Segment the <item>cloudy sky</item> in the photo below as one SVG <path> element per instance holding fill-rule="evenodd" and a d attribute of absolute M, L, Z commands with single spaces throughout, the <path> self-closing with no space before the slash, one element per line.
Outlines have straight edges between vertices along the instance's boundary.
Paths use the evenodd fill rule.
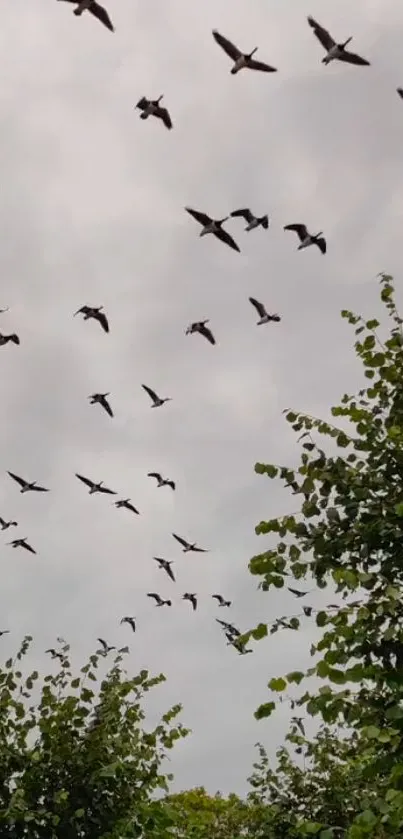
<path fill-rule="evenodd" d="M 70 641 L 77 666 L 92 649 L 99 635 L 116 644 L 131 643 L 130 671 L 165 672 L 168 682 L 154 691 L 148 707 L 151 721 L 176 701 L 184 702 L 183 720 L 194 732 L 171 756 L 177 789 L 203 783 L 209 790 L 244 791 L 258 738 L 273 752 L 283 737 L 289 715 L 286 709 L 271 721 L 255 723 L 252 711 L 267 698 L 267 679 L 307 662 L 313 628 L 258 644 L 254 655 L 241 657 L 227 647 L 214 618 L 220 614 L 210 597 L 216 590 L 233 600 L 230 616 L 242 629 L 299 610 L 289 592 L 262 594 L 246 569 L 249 558 L 270 546 L 267 537 L 255 537 L 254 526 L 260 519 L 295 510 L 285 491 L 253 473 L 256 460 L 295 464 L 299 451 L 281 412 L 289 406 L 324 416 L 341 393 L 360 385 L 360 372 L 351 351 L 352 334 L 338 315 L 342 307 L 378 313 L 376 273 L 384 269 L 398 276 L 401 241 L 403 106 L 394 89 L 403 82 L 401 51 L 402 6 L 398 0 L 252 0 L 152 0 L 117 0 L 108 7 L 117 31 L 112 35 L 87 13 L 77 19 L 70 4 L 48 0 L 3 2 L 0 38 L 1 274 L 1 331 L 18 331 L 22 344 L 0 349 L 1 516 L 18 519 L 18 535 L 30 537 L 38 556 L 2 547 L 3 578 L 0 593 L 0 627 L 12 630 L 1 642 L 6 655 L 26 632 L 34 635 L 33 663 L 46 667 L 43 651 L 61 634 Z M 228 224 L 243 252 L 234 253 L 212 237 L 199 238 L 199 226 L 183 211 L 186 204 L 220 218 L 240 205 L 271 216 L 271 229 L 244 233 L 240 219 Z M 340 40 L 354 34 L 353 47 L 372 62 L 371 68 L 320 64 L 324 52 L 305 21 L 311 13 Z M 216 27 L 246 51 L 259 44 L 259 56 L 278 68 L 278 74 L 228 73 L 232 64 L 211 38 Z M 141 517 L 114 508 L 109 496 L 89 497 L 74 472 L 105 482 L 140 508 Z M 143 95 L 154 98 L 163 93 L 175 125 L 170 133 L 157 120 L 140 121 L 132 106 Z M 296 237 L 281 228 L 294 221 L 325 232 L 329 252 L 324 258 L 315 247 L 298 254 Z M 71 314 L 82 304 L 104 305 L 110 320 L 111 334 Z M 281 323 L 258 328 L 248 295 L 256 296 L 283 317 Z M 43 482 L 50 494 L 21 496 L 5 470 Z M 183 332 L 190 321 L 209 317 L 218 346 Z M 173 530 L 211 550 L 207 555 L 183 555 L 171 536 Z M 95 391 L 110 391 L 114 420 L 86 398 Z M 159 410 L 151 410 L 142 382 L 173 399 Z M 176 586 L 151 561 L 155 554 L 175 561 Z M 177 492 L 158 488 L 146 474 L 156 469 L 177 482 Z M 174 600 L 172 609 L 156 610 L 145 594 L 154 590 Z M 137 615 L 138 634 L 118 625 L 123 614 Z M 199 593 L 199 611 L 179 599 L 185 590 Z M 310 596 L 312 605 L 325 601 L 320 593 Z"/>

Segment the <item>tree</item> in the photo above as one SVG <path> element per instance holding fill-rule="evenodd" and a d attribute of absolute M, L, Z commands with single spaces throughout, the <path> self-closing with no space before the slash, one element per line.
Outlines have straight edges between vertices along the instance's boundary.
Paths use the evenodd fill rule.
<path fill-rule="evenodd" d="M 118 652 L 109 671 L 100 679 L 96 672 L 103 653 L 98 650 L 75 676 L 72 672 L 69 659 L 69 645 L 63 642 L 59 652 L 54 651 L 52 657 L 58 660 L 58 673 L 41 678 L 36 670 L 24 676 L 21 662 L 27 654 L 32 638 L 27 635 L 14 659 L 9 659 L 0 670 L 0 836 L 15 839 L 131 839 L 141 836 L 162 839 L 169 836 L 169 818 L 161 803 L 151 797 L 159 788 L 166 790 L 170 776 L 162 774 L 161 763 L 167 751 L 188 732 L 180 724 L 174 727 L 173 722 L 181 709 L 179 704 L 166 713 L 155 729 L 148 732 L 143 728 L 144 712 L 142 705 L 144 694 L 164 679 L 163 674 L 153 679 L 144 669 L 135 678 L 128 678 L 121 664 L 124 650 Z"/>
<path fill-rule="evenodd" d="M 271 823 L 276 815 L 266 803 L 251 801 L 245 801 L 231 793 L 227 798 L 218 793 L 212 796 L 207 793 L 204 788 L 200 787 L 173 795 L 165 799 L 172 822 L 172 835 L 177 839 L 242 839 L 277 839 L 277 834 L 271 833 Z"/>
<path fill-rule="evenodd" d="M 326 683 L 315 693 L 305 692 L 296 702 L 311 715 L 319 715 L 327 725 L 341 724 L 355 734 L 354 745 L 367 764 L 366 776 L 377 778 L 378 799 L 369 803 L 365 798 L 348 831 L 352 839 L 402 835 L 403 831 L 403 489 L 403 323 L 395 307 L 393 279 L 384 273 L 380 278 L 382 301 L 393 324 L 384 341 L 376 333 L 381 324 L 375 319 L 367 320 L 346 310 L 341 314 L 356 330 L 355 352 L 361 361 L 368 384 L 354 396 L 344 395 L 340 405 L 332 408 L 332 415 L 346 423 L 344 428 L 298 412 L 286 411 L 286 419 L 300 436 L 302 449 L 300 466 L 296 469 L 275 464 L 255 464 L 255 471 L 272 479 L 280 477 L 286 486 L 303 498 L 299 515 L 285 515 L 257 525 L 256 534 L 274 534 L 277 540 L 273 547 L 250 560 L 250 572 L 262 578 L 260 585 L 266 591 L 284 586 L 287 573 L 299 581 L 309 574 L 321 589 L 332 583 L 344 601 L 338 606 L 304 616 L 304 620 L 314 620 L 323 631 L 321 639 L 310 651 L 316 660 L 311 668 L 272 679 L 268 686 L 274 694 L 284 691 L 288 684 L 297 684 L 314 675 Z M 256 718 L 268 717 L 277 705 L 274 697 L 256 710 Z M 267 635 L 268 628 L 263 623 L 250 633 L 257 640 Z M 327 453 L 319 444 L 319 437 L 327 438 L 335 451 Z M 298 630 L 301 621 L 298 617 L 292 629 Z M 348 595 L 356 599 L 346 602 Z"/>

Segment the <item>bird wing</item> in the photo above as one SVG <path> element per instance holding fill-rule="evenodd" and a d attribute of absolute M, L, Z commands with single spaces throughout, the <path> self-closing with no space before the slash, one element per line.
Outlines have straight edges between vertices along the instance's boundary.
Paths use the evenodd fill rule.
<path fill-rule="evenodd" d="M 172 580 L 174 583 L 175 581 L 175 577 L 173 572 L 169 564 L 168 564 L 164 566 L 163 566 L 165 571 Z"/>
<path fill-rule="evenodd" d="M 223 602 L 223 597 L 221 595 L 217 594 L 213 594 L 212 597 L 213 598 L 217 600 L 219 602 Z"/>
<path fill-rule="evenodd" d="M 86 485 L 91 488 L 92 487 L 95 485 L 91 480 L 77 473 L 75 473 L 76 477 Z"/>
<path fill-rule="evenodd" d="M 174 533 L 172 533 L 172 535 L 179 543 L 185 547 L 188 547 L 189 544 L 186 540 L 179 536 Z"/>
<path fill-rule="evenodd" d="M 200 329 L 200 334 L 201 334 L 213 345 L 216 343 L 213 335 L 210 329 L 205 325 L 203 325 Z"/>
<path fill-rule="evenodd" d="M 309 592 L 302 592 L 293 588 L 289 587 L 288 586 L 288 590 L 292 593 L 298 597 L 301 597 L 308 593 Z"/>
<path fill-rule="evenodd" d="M 36 552 L 27 542 L 23 541 L 21 543 L 21 547 L 25 548 L 28 551 L 34 554 L 36 554 Z"/>
<path fill-rule="evenodd" d="M 343 50 L 338 57 L 340 61 L 356 65 L 363 66 L 370 66 L 370 62 L 365 59 L 357 54 L 346 50 Z"/>
<path fill-rule="evenodd" d="M 249 297 L 249 299 L 250 303 L 254 306 L 257 311 L 259 315 L 259 316 L 263 318 L 265 316 L 266 312 L 264 305 L 261 303 L 256 299 L 252 297 Z"/>
<path fill-rule="evenodd" d="M 284 226 L 284 230 L 288 230 L 296 232 L 299 237 L 301 241 L 308 235 L 307 227 L 303 224 L 299 223 L 293 223 L 295 224 L 291 224 Z"/>
<path fill-rule="evenodd" d="M 188 207 L 185 207 L 185 210 L 198 222 L 204 226 L 208 225 L 213 220 L 206 214 L 192 209 Z"/>
<path fill-rule="evenodd" d="M 399 87 L 396 89 L 398 94 L 402 99 L 403 97 L 403 88 Z"/>
<path fill-rule="evenodd" d="M 192 547 L 193 552 L 208 552 L 207 549 L 203 549 L 198 547 L 194 547 L 193 549 Z"/>
<path fill-rule="evenodd" d="M 316 240 L 316 243 L 323 255 L 324 253 L 325 255 L 327 248 L 326 240 L 324 238 L 320 237 L 320 238 Z"/>
<path fill-rule="evenodd" d="M 230 41 L 216 30 L 212 30 L 213 37 L 216 42 L 226 53 L 230 57 L 234 60 L 234 62 L 242 56 L 241 51 Z"/>
<path fill-rule="evenodd" d="M 248 69 L 265 72 L 277 72 L 277 68 L 276 68 L 263 62 L 258 61 L 253 59 L 248 62 Z"/>
<path fill-rule="evenodd" d="M 171 487 L 174 492 L 176 488 L 176 485 L 174 481 L 170 480 L 166 482 L 166 486 L 167 485 Z"/>
<path fill-rule="evenodd" d="M 32 490 L 40 492 L 45 492 L 49 491 L 48 489 L 38 485 L 34 485 L 32 488 Z"/>
<path fill-rule="evenodd" d="M 8 472 L 9 476 L 13 478 L 21 487 L 25 487 L 27 484 L 27 482 L 23 479 L 15 474 L 9 471 Z"/>
<path fill-rule="evenodd" d="M 195 595 L 192 595 L 190 599 L 192 604 L 193 610 L 196 610 L 197 606 L 197 600 Z"/>
<path fill-rule="evenodd" d="M 216 232 L 215 230 L 215 236 L 234 250 L 240 253 L 240 249 L 234 240 L 227 231 L 220 227 Z"/>
<path fill-rule="evenodd" d="M 113 412 L 109 403 L 105 397 L 102 397 L 101 402 L 101 404 L 110 417 L 113 417 Z"/>
<path fill-rule="evenodd" d="M 113 494 L 115 495 L 118 494 L 114 491 L 106 487 L 101 486 L 99 489 L 100 494 L 101 493 L 108 494 Z"/>
<path fill-rule="evenodd" d="M 128 501 L 125 505 L 127 509 L 131 510 L 132 511 L 137 514 L 139 514 L 139 511 L 129 502 Z"/>
<path fill-rule="evenodd" d="M 142 388 L 147 392 L 150 397 L 154 402 L 158 400 L 158 397 L 156 393 L 152 389 L 147 386 L 143 384 L 142 383 Z"/>
<path fill-rule="evenodd" d="M 328 51 L 335 46 L 335 42 L 328 31 L 322 27 L 315 21 L 313 17 L 308 16 L 307 20 L 314 33 L 324 48 Z"/>
<path fill-rule="evenodd" d="M 97 319 L 104 330 L 104 331 L 108 333 L 109 331 L 109 326 L 107 318 L 105 314 L 101 312 L 98 312 L 95 316 L 96 320 Z"/>
<path fill-rule="evenodd" d="M 137 103 L 135 107 L 143 111 L 148 107 L 149 101 L 146 97 L 143 96 Z"/>
<path fill-rule="evenodd" d="M 5 520 L 1 517 L 0 518 L 0 526 L 1 526 L 6 524 Z"/>
<path fill-rule="evenodd" d="M 101 22 L 112 32 L 114 32 L 114 27 L 105 8 L 93 0 L 92 1 L 88 9 L 88 11 L 91 13 Z"/>
<path fill-rule="evenodd" d="M 251 209 L 246 208 L 244 209 L 239 209 L 230 213 L 231 218 L 232 217 L 240 217 L 244 218 L 246 222 L 250 222 L 255 218 L 250 210 Z"/>
<path fill-rule="evenodd" d="M 171 118 L 169 113 L 167 109 L 162 107 L 157 110 L 155 115 L 160 118 L 166 127 L 166 128 L 171 129 L 173 126 Z"/>
<path fill-rule="evenodd" d="M 147 473 L 147 476 L 150 477 L 156 478 L 158 481 L 161 480 L 161 475 L 159 473 L 153 472 L 151 473 Z"/>
<path fill-rule="evenodd" d="M 104 649 L 108 649 L 108 645 L 107 645 L 106 641 L 101 638 L 97 638 L 98 641 L 100 642 Z"/>
<path fill-rule="evenodd" d="M 156 593 L 147 593 L 147 597 L 149 597 L 155 599 L 156 601 L 160 601 L 160 596 Z"/>

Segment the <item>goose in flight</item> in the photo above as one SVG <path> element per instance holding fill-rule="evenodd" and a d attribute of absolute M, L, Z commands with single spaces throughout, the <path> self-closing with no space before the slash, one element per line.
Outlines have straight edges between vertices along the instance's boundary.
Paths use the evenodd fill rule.
<path fill-rule="evenodd" d="M 111 394 L 108 392 L 106 393 L 96 393 L 89 396 L 90 404 L 100 404 L 110 417 L 113 417 L 114 415 L 110 405 L 106 397 L 107 397 Z"/>
<path fill-rule="evenodd" d="M 239 637 L 241 634 L 240 630 L 236 628 L 233 624 L 227 622 L 217 618 L 214 620 L 220 624 L 225 631 L 227 633 L 235 637 Z"/>
<path fill-rule="evenodd" d="M 97 639 L 102 646 L 102 649 L 101 654 L 105 655 L 106 656 L 110 651 L 115 650 L 116 650 L 116 646 L 109 646 L 105 640 L 101 638 L 97 638 Z"/>
<path fill-rule="evenodd" d="M 106 315 L 102 312 L 103 306 L 96 307 L 92 307 L 85 305 L 78 310 L 74 313 L 74 317 L 81 312 L 84 316 L 84 320 L 93 319 L 97 320 L 105 332 L 108 333 L 109 331 L 109 324 Z"/>
<path fill-rule="evenodd" d="M 153 403 L 151 406 L 153 408 L 162 406 L 166 401 L 171 401 L 171 397 L 164 398 L 160 398 L 156 393 L 156 392 L 146 385 L 142 384 L 142 387 L 150 397 Z"/>
<path fill-rule="evenodd" d="M 108 488 L 103 486 L 103 481 L 98 482 L 100 483 L 95 483 L 89 479 L 75 472 L 76 477 L 87 486 L 89 487 L 89 494 L 101 493 L 110 494 L 117 494 L 116 492 Z"/>
<path fill-rule="evenodd" d="M 246 208 L 245 209 L 241 209 L 231 212 L 230 216 L 235 218 L 238 217 L 242 217 L 248 223 L 244 231 L 248 232 L 260 226 L 267 230 L 269 226 L 269 218 L 267 214 L 260 217 L 255 216 L 250 209 Z"/>
<path fill-rule="evenodd" d="M 126 616 L 121 619 L 120 624 L 126 623 L 130 625 L 134 633 L 136 630 L 136 618 L 131 616 Z"/>
<path fill-rule="evenodd" d="M 86 9 L 112 32 L 114 32 L 114 27 L 105 8 L 99 4 L 96 0 L 66 0 L 64 1 L 73 3 L 77 6 L 73 11 L 74 15 L 81 16 Z"/>
<path fill-rule="evenodd" d="M 209 552 L 205 549 L 197 547 L 196 543 L 190 543 L 181 537 L 172 532 L 172 536 L 183 546 L 183 552 Z"/>
<path fill-rule="evenodd" d="M 20 547 L 23 548 L 32 553 L 35 554 L 37 553 L 32 546 L 28 543 L 27 538 L 28 537 L 23 537 L 25 538 L 20 538 L 13 540 L 9 543 L 6 543 L 14 548 Z"/>
<path fill-rule="evenodd" d="M 6 335 L 0 333 L 0 346 L 6 345 L 10 342 L 14 343 L 14 344 L 18 345 L 20 344 L 20 340 L 18 335 L 14 333 Z"/>
<path fill-rule="evenodd" d="M 20 493 L 25 493 L 29 491 L 48 492 L 48 489 L 38 485 L 36 481 L 32 482 L 29 482 L 14 473 L 8 471 L 8 475 L 21 486 Z"/>
<path fill-rule="evenodd" d="M 309 591 L 313 591 L 314 590 L 307 591 L 303 591 L 288 587 L 288 590 L 292 593 L 298 598 L 301 598 L 305 596 L 311 592 Z"/>
<path fill-rule="evenodd" d="M 12 526 L 18 526 L 18 523 L 15 521 L 9 520 L 11 521 L 5 521 L 1 516 L 0 518 L 0 526 L 2 531 L 7 529 Z"/>
<path fill-rule="evenodd" d="M 226 244 L 234 250 L 240 253 L 240 249 L 234 240 L 227 231 L 222 228 L 223 223 L 228 220 L 229 216 L 219 220 L 215 220 L 204 213 L 185 206 L 185 209 L 198 223 L 202 225 L 202 229 L 200 233 L 200 237 L 208 234 L 212 234 L 221 241 Z"/>
<path fill-rule="evenodd" d="M 154 561 L 158 563 L 159 568 L 164 570 L 173 582 L 175 582 L 175 577 L 171 567 L 172 563 L 173 565 L 172 561 L 169 561 L 162 558 L 157 557 L 153 557 Z"/>
<path fill-rule="evenodd" d="M 318 24 L 313 17 L 308 16 L 307 20 L 317 38 L 326 51 L 326 54 L 322 61 L 326 66 L 333 60 L 337 60 L 356 65 L 365 66 L 369 66 L 370 62 L 358 55 L 347 50 L 346 47 L 352 40 L 352 36 L 347 39 L 344 43 L 337 44 L 328 31 Z"/>
<path fill-rule="evenodd" d="M 127 499 L 122 499 L 115 502 L 114 501 L 114 506 L 118 509 L 123 508 L 127 509 L 138 515 L 139 515 L 139 511 L 134 506 L 131 502 L 129 498 Z"/>
<path fill-rule="evenodd" d="M 164 107 L 159 104 L 163 97 L 161 94 L 157 100 L 150 100 L 143 96 L 138 102 L 135 107 L 141 110 L 140 119 L 145 120 L 150 116 L 154 116 L 161 119 L 167 129 L 172 129 L 173 126 L 169 111 Z"/>
<path fill-rule="evenodd" d="M 162 478 L 161 474 L 156 472 L 152 472 L 147 474 L 148 477 L 151 477 L 156 479 L 158 488 L 160 487 L 167 486 L 171 487 L 172 490 L 175 490 L 176 486 L 175 482 L 172 480 L 164 478 Z"/>
<path fill-rule="evenodd" d="M 50 648 L 45 651 L 45 654 L 50 654 L 52 659 L 56 659 L 57 657 L 60 661 L 64 661 L 64 657 L 62 653 L 58 652 L 53 648 Z"/>
<path fill-rule="evenodd" d="M 281 322 L 281 317 L 277 314 L 269 314 L 266 310 L 265 306 L 255 298 L 249 296 L 249 301 L 255 308 L 260 318 L 256 325 L 260 325 L 268 323 L 271 321 L 276 322 Z"/>
<path fill-rule="evenodd" d="M 243 53 L 230 41 L 216 30 L 212 31 L 213 37 L 216 42 L 234 62 L 233 66 L 230 72 L 234 75 L 244 68 L 254 70 L 265 72 L 276 72 L 277 69 L 265 63 L 253 59 L 253 55 L 257 52 L 258 47 L 255 47 L 249 54 Z"/>
<path fill-rule="evenodd" d="M 162 599 L 158 593 L 149 593 L 148 592 L 147 597 L 154 599 L 156 603 L 156 606 L 158 607 L 165 606 L 163 605 L 171 606 L 172 604 L 171 600 L 167 599 L 167 600 Z"/>
<path fill-rule="evenodd" d="M 194 593 L 185 593 L 182 598 L 184 600 L 188 600 L 192 605 L 194 612 L 197 608 L 197 595 Z"/>
<path fill-rule="evenodd" d="M 285 225 L 283 230 L 288 230 L 296 232 L 300 240 L 300 244 L 298 247 L 298 251 L 312 245 L 317 245 L 322 254 L 326 254 L 327 246 L 322 231 L 314 235 L 309 233 L 306 226 L 300 223 Z"/>
<path fill-rule="evenodd" d="M 213 593 L 212 598 L 217 600 L 219 606 L 222 607 L 229 607 L 233 604 L 231 603 L 233 602 L 225 600 L 225 598 L 219 594 L 214 594 Z"/>
<path fill-rule="evenodd" d="M 191 334 L 198 333 L 204 337 L 214 346 L 216 342 L 215 339 L 210 328 L 205 325 L 209 323 L 209 319 L 204 319 L 206 320 L 191 323 L 187 328 L 185 332 L 186 335 Z"/>

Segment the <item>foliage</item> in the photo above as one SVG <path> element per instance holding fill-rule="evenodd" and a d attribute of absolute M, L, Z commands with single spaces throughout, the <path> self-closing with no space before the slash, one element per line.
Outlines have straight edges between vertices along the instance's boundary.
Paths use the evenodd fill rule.
<path fill-rule="evenodd" d="M 239 839 L 243 837 L 247 839 L 277 839 L 277 834 L 272 833 L 271 826 L 275 815 L 265 803 L 250 801 L 244 801 L 232 793 L 227 799 L 218 793 L 212 796 L 207 793 L 204 788 L 195 788 L 169 797 L 165 799 L 173 825 L 172 832 L 175 839 Z"/>
<path fill-rule="evenodd" d="M 367 321 L 347 310 L 341 314 L 356 330 L 355 352 L 362 363 L 368 384 L 354 396 L 344 395 L 339 406 L 332 408 L 332 416 L 346 422 L 345 429 L 316 418 L 289 410 L 285 417 L 303 441 L 300 466 L 296 469 L 285 466 L 257 463 L 254 470 L 272 479 L 280 477 L 293 494 L 302 496 L 300 515 L 287 515 L 259 523 L 256 534 L 275 534 L 276 545 L 250 561 L 250 573 L 261 577 L 261 587 L 266 591 L 284 586 L 287 573 L 299 581 L 310 574 L 321 589 L 332 583 L 344 601 L 339 607 L 304 616 L 304 620 L 314 620 L 323 631 L 320 641 L 310 649 L 315 663 L 306 671 L 286 675 L 268 683 L 272 692 L 283 692 L 288 685 L 315 675 L 325 683 L 315 694 L 307 690 L 296 702 L 311 714 L 320 716 L 326 724 L 340 724 L 355 732 L 354 746 L 366 765 L 366 776 L 378 778 L 379 799 L 370 803 L 365 797 L 347 835 L 353 838 L 403 835 L 403 601 L 401 596 L 403 577 L 403 342 L 402 321 L 395 307 L 392 277 L 380 275 L 381 299 L 393 325 L 384 343 L 376 332 L 380 324 L 376 319 Z M 257 719 L 270 715 L 276 706 L 275 696 L 256 710 Z M 332 442 L 330 454 L 319 445 L 319 436 Z M 345 601 L 353 593 L 354 601 Z"/>
<path fill-rule="evenodd" d="M 165 811 L 152 797 L 158 788 L 166 789 L 169 778 L 161 772 L 161 763 L 165 754 L 186 731 L 181 725 L 172 726 L 181 706 L 172 707 L 153 731 L 148 732 L 143 728 L 144 712 L 142 705 L 144 694 L 165 679 L 162 675 L 152 679 L 144 669 L 136 678 L 128 678 L 122 667 L 122 650 L 117 654 L 107 674 L 101 678 L 96 674 L 103 652 L 92 654 L 77 675 L 73 675 L 69 659 L 69 646 L 63 642 L 60 652 L 53 655 L 59 662 L 57 674 L 40 677 L 37 671 L 23 675 L 21 662 L 27 654 L 32 639 L 27 635 L 14 659 L 9 659 L 0 671 L 0 836 L 18 839 L 127 839 L 138 837 L 168 837 L 169 820 Z"/>

